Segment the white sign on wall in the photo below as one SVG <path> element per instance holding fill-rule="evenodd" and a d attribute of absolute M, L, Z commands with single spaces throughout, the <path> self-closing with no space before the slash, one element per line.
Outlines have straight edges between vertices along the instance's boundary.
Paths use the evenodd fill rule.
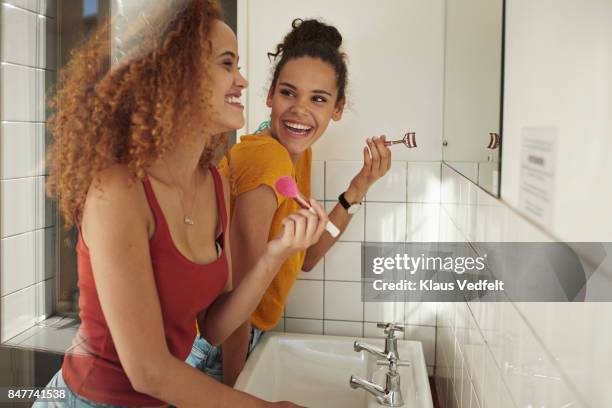
<path fill-rule="evenodd" d="M 554 199 L 555 155 L 555 145 L 557 130 L 553 128 L 525 127 L 522 133 L 521 166 L 520 179 L 519 208 L 532 219 L 544 226 L 551 227 L 552 219 Z"/>

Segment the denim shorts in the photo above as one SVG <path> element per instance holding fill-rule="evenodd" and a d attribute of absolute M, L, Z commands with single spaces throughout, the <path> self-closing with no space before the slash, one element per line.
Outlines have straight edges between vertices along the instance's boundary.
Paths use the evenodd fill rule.
<path fill-rule="evenodd" d="M 196 368 L 220 382 L 223 382 L 222 350 L 220 346 L 213 346 L 202 337 L 198 335 L 193 344 L 191 352 L 186 361 L 190 365 Z M 249 356 L 265 332 L 251 325 L 250 333 L 250 337 L 247 354 Z"/>
<path fill-rule="evenodd" d="M 120 408 L 120 406 L 100 403 L 93 402 L 82 397 L 73 392 L 66 383 L 60 369 L 50 381 L 47 386 L 47 388 L 58 388 L 66 390 L 66 398 L 60 401 L 37 401 L 33 404 L 33 408 L 109 408 Z"/>

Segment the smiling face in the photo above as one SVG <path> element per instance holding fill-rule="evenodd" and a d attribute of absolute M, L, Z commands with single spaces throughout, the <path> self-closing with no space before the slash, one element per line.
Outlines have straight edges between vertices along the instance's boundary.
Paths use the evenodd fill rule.
<path fill-rule="evenodd" d="M 322 135 L 328 126 L 330 119 L 337 121 L 341 118 L 344 105 L 344 99 L 336 100 L 338 95 L 335 71 L 331 65 L 319 59 L 306 56 L 287 61 L 279 74 L 276 84 L 270 89 L 267 100 L 267 106 L 271 108 L 271 133 L 289 152 L 294 161 Z"/>
<path fill-rule="evenodd" d="M 216 20 L 211 28 L 210 39 L 212 47 L 210 74 L 210 84 L 211 96 L 209 102 L 213 112 L 211 120 L 212 133 L 220 133 L 241 128 L 245 122 L 243 113 L 244 107 L 240 101 L 241 94 L 248 84 L 247 80 L 241 74 L 238 67 L 237 41 L 234 32 L 222 21 Z"/>

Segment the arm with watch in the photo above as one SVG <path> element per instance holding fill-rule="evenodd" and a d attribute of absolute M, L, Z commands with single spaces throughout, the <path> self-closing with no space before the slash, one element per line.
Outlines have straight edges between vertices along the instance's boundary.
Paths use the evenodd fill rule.
<path fill-rule="evenodd" d="M 386 174 L 391 165 L 391 152 L 389 148 L 384 146 L 385 136 L 371 138 L 366 141 L 367 145 L 363 151 L 363 166 L 359 172 L 351 181 L 347 190 L 339 195 L 338 202 L 328 215 L 328 219 L 334 223 L 340 230 L 341 234 L 335 238 L 325 232 L 317 243 L 308 248 L 302 268 L 305 271 L 310 271 L 326 253 L 339 238 L 345 230 L 353 215 L 357 213 L 362 207 L 362 202 L 369 188 L 380 178 Z"/>

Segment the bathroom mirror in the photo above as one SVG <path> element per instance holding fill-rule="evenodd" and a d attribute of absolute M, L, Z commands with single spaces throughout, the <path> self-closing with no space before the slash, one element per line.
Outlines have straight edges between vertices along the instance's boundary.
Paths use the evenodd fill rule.
<path fill-rule="evenodd" d="M 445 35 L 444 102 L 444 120 L 442 149 L 444 162 L 493 195 L 499 195 L 502 106 L 503 54 L 503 42 L 504 0 L 464 0 L 460 1 L 446 0 Z"/>

